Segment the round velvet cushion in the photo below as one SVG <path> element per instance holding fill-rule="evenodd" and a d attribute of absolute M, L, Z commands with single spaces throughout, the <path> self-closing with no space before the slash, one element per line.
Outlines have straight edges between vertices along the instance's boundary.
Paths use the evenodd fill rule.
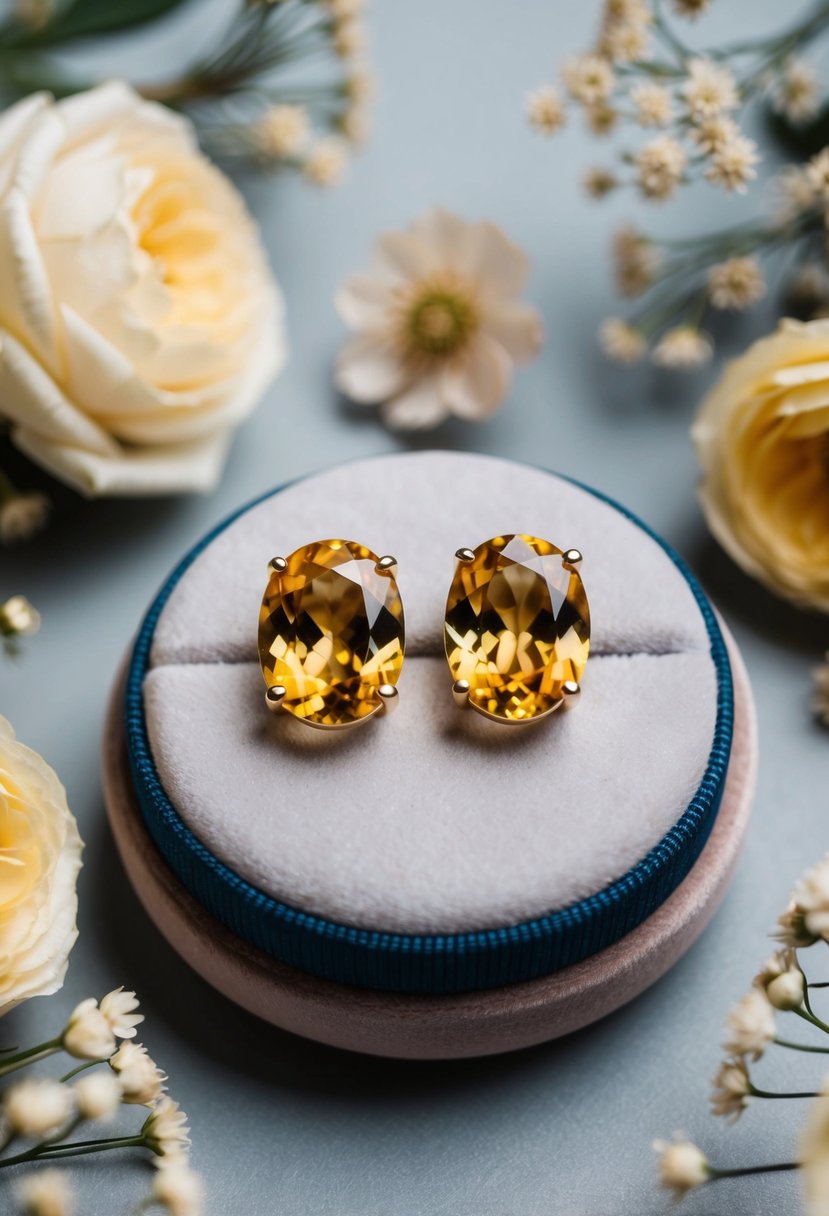
<path fill-rule="evenodd" d="M 547 975 L 619 940 L 658 908 L 690 871 L 713 826 L 724 784 L 731 740 L 732 692 L 728 657 L 712 609 L 682 561 L 639 522 L 600 495 L 539 469 L 484 456 L 431 452 L 386 456 L 338 467 L 283 488 L 243 511 L 192 551 L 164 587 L 141 629 L 127 678 L 127 744 L 133 783 L 149 833 L 183 886 L 217 919 L 271 956 L 329 980 L 402 992 L 461 992 Z M 264 708 L 264 684 L 256 656 L 257 618 L 270 556 L 336 535 L 397 556 L 408 640 L 397 713 L 343 733 L 322 733 Z M 584 553 L 582 572 L 591 607 L 592 643 L 578 707 L 535 725 L 507 728 L 455 707 L 442 647 L 444 607 L 456 549 L 511 531 L 535 534 Z"/>

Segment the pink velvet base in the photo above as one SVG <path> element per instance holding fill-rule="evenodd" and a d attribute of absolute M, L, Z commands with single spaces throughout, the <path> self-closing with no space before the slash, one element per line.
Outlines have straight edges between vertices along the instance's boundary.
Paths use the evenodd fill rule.
<path fill-rule="evenodd" d="M 382 1056 L 427 1059 L 470 1057 L 516 1050 L 569 1033 L 603 1017 L 628 1002 L 665 974 L 693 943 L 713 915 L 727 887 L 748 822 L 756 782 L 757 742 L 754 708 L 746 672 L 731 635 L 723 628 L 730 654 L 735 684 L 735 734 L 724 796 L 711 837 L 691 873 L 667 901 L 637 929 L 606 950 L 551 976 L 504 988 L 453 996 L 408 996 L 340 986 L 306 974 L 270 958 L 218 923 L 189 895 L 168 868 L 145 829 L 131 786 L 125 752 L 121 679 L 116 682 L 105 729 L 103 759 L 105 796 L 111 825 L 125 868 L 147 912 L 174 949 L 210 984 L 249 1011 L 285 1029 L 337 1047 Z"/>

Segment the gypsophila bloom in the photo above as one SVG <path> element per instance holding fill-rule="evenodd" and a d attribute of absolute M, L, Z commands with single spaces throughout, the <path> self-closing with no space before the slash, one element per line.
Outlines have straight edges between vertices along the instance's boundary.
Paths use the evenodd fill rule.
<path fill-rule="evenodd" d="M 739 106 L 739 93 L 735 78 L 729 70 L 707 59 L 700 58 L 691 61 L 688 67 L 688 78 L 681 88 L 680 92 L 692 119 L 698 122 Z"/>
<path fill-rule="evenodd" d="M 375 77 L 370 68 L 364 64 L 359 64 L 353 67 L 343 82 L 342 89 L 344 96 L 353 103 L 363 104 L 374 100 L 377 90 Z"/>
<path fill-rule="evenodd" d="M 120 1107 L 122 1098 L 121 1087 L 117 1078 L 112 1072 L 96 1072 L 80 1077 L 73 1085 L 75 1103 L 78 1112 L 84 1119 L 95 1121 L 112 1119 Z"/>
<path fill-rule="evenodd" d="M 605 103 L 599 103 L 586 107 L 584 112 L 587 125 L 593 134 L 602 137 L 611 133 L 618 121 L 618 112 L 612 107 Z"/>
<path fill-rule="evenodd" d="M 717 309 L 743 310 L 751 306 L 764 296 L 766 291 L 765 283 L 759 263 L 755 257 L 734 257 L 711 267 L 708 273 L 708 288 L 710 303 Z"/>
<path fill-rule="evenodd" d="M 160 1098 L 144 1124 L 143 1133 L 146 1143 L 161 1158 L 154 1163 L 158 1165 L 174 1164 L 178 1165 L 186 1163 L 190 1143 L 189 1128 L 186 1115 L 175 1101 L 165 1095 Z"/>
<path fill-rule="evenodd" d="M 806 948 L 816 943 L 819 939 L 806 928 L 804 920 L 804 913 L 792 899 L 777 921 L 778 929 L 772 933 L 773 937 L 785 945 L 794 948 Z"/>
<path fill-rule="evenodd" d="M 347 18 L 336 21 L 332 43 L 335 53 L 343 59 L 353 59 L 362 56 L 366 49 L 366 32 L 363 23 L 353 18 Z"/>
<path fill-rule="evenodd" d="M 818 197 L 812 178 L 807 167 L 791 165 L 773 179 L 772 185 L 777 201 L 777 218 L 782 223 L 789 223 L 817 205 Z"/>
<path fill-rule="evenodd" d="M 347 106 L 339 121 L 339 128 L 349 143 L 356 147 L 362 146 L 368 139 L 371 132 L 372 116 L 368 107 L 358 104 Z"/>
<path fill-rule="evenodd" d="M 616 175 L 610 171 L 600 167 L 594 167 L 586 171 L 583 180 L 583 185 L 586 193 L 593 198 L 600 199 L 613 191 L 619 184 Z"/>
<path fill-rule="evenodd" d="M 797 964 L 796 956 L 793 950 L 788 949 L 777 952 L 768 959 L 755 979 L 756 986 L 765 992 L 767 998 L 772 1007 L 781 1011 L 790 1011 L 802 1007 L 805 994 L 805 980 L 802 972 Z"/>
<path fill-rule="evenodd" d="M 0 503 L 0 543 L 7 545 L 29 539 L 43 528 L 49 515 L 50 501 L 44 494 L 33 493 L 16 494 Z"/>
<path fill-rule="evenodd" d="M 824 725 L 829 726 L 829 652 L 827 652 L 824 663 L 815 669 L 814 676 L 815 687 L 812 704 L 815 713 Z"/>
<path fill-rule="evenodd" d="M 677 1136 L 672 1142 L 655 1141 L 653 1147 L 659 1156 L 658 1167 L 659 1179 L 662 1186 L 672 1191 L 676 1198 L 680 1198 L 689 1191 L 708 1181 L 711 1176 L 711 1168 L 705 1156 L 699 1148 L 686 1139 Z"/>
<path fill-rule="evenodd" d="M 641 360 L 645 353 L 647 344 L 642 334 L 632 326 L 619 318 L 611 317 L 602 322 L 599 335 L 601 347 L 605 354 L 613 360 L 626 364 L 632 364 Z"/>
<path fill-rule="evenodd" d="M 655 201 L 663 201 L 673 196 L 685 170 L 687 159 L 686 154 L 680 143 L 673 136 L 665 135 L 653 139 L 639 150 L 633 158 L 637 170 L 639 187 L 644 196 Z"/>
<path fill-rule="evenodd" d="M 705 364 L 710 358 L 713 352 L 713 344 L 710 338 L 692 325 L 680 325 L 666 331 L 653 349 L 652 360 L 657 366 L 675 370 L 693 370 Z"/>
<path fill-rule="evenodd" d="M 674 107 L 672 95 L 664 86 L 646 81 L 635 86 L 630 93 L 630 99 L 634 106 L 637 122 L 644 128 L 666 127 L 674 119 Z"/>
<path fill-rule="evenodd" d="M 742 1059 L 723 1061 L 714 1077 L 711 1098 L 711 1114 L 725 1118 L 728 1123 L 736 1123 L 747 1104 L 747 1099 L 751 1091 L 751 1087 L 747 1067 Z"/>
<path fill-rule="evenodd" d="M 139 1007 L 139 1002 L 134 991 L 125 991 L 122 986 L 103 997 L 100 1003 L 101 1012 L 110 1026 L 115 1036 L 122 1039 L 130 1039 L 135 1037 L 137 1026 L 144 1021 L 144 1015 L 135 1012 Z"/>
<path fill-rule="evenodd" d="M 726 1021 L 723 1045 L 727 1054 L 736 1057 L 750 1056 L 754 1060 L 759 1059 L 776 1035 L 776 1024 L 773 1010 L 765 994 L 754 987 L 731 1009 Z"/>
<path fill-rule="evenodd" d="M 606 101 L 612 93 L 615 85 L 615 76 L 611 65 L 606 59 L 597 55 L 588 54 L 571 57 L 564 65 L 562 76 L 567 91 L 574 100 L 586 106 L 593 106 Z"/>
<path fill-rule="evenodd" d="M 806 167 L 805 173 L 813 192 L 813 198 L 825 204 L 829 204 L 829 146 L 811 158 Z"/>
<path fill-rule="evenodd" d="M 141 1044 L 128 1041 L 123 1043 L 109 1061 L 110 1066 L 117 1076 L 124 1103 L 146 1105 L 161 1097 L 166 1076 L 158 1067 Z"/>
<path fill-rule="evenodd" d="M 629 63 L 644 58 L 647 52 L 649 40 L 647 24 L 628 21 L 617 21 L 609 24 L 602 33 L 600 41 L 600 50 L 608 59 L 622 63 Z"/>
<path fill-rule="evenodd" d="M 711 183 L 729 192 L 745 193 L 748 183 L 757 176 L 755 166 L 759 159 L 756 142 L 744 136 L 737 135 L 714 149 L 704 176 Z"/>
<path fill-rule="evenodd" d="M 540 319 L 536 310 L 518 299 L 530 268 L 524 255 L 494 223 L 469 223 L 445 210 L 435 208 L 402 232 L 389 232 L 377 239 L 374 271 L 348 279 L 337 295 L 335 303 L 345 322 L 358 333 L 339 353 L 336 384 L 350 399 L 367 404 L 382 404 L 384 421 L 396 429 L 414 429 L 434 426 L 451 414 L 470 420 L 485 418 L 497 409 L 507 392 L 515 365 L 535 356 L 541 341 Z"/>
<path fill-rule="evenodd" d="M 71 1216 L 74 1210 L 74 1194 L 67 1175 L 62 1171 L 40 1167 L 31 1172 L 17 1183 L 15 1189 L 16 1196 L 26 1216 Z"/>
<path fill-rule="evenodd" d="M 618 229 L 613 238 L 612 251 L 616 287 L 621 296 L 634 297 L 644 293 L 657 278 L 661 264 L 661 256 L 659 250 L 632 227 L 626 226 Z"/>
<path fill-rule="evenodd" d="M 40 627 L 41 620 L 40 615 L 24 596 L 17 595 L 0 604 L 0 637 L 29 636 L 35 634 Z"/>
<path fill-rule="evenodd" d="M 718 114 L 702 120 L 698 125 L 692 126 L 689 132 L 690 137 L 701 153 L 707 156 L 711 156 L 724 146 L 740 136 L 740 129 L 734 121 L 726 115 Z"/>
<path fill-rule="evenodd" d="M 791 896 L 798 913 L 802 915 L 805 930 L 829 942 L 829 854 L 817 864 L 805 872 L 795 885 Z"/>
<path fill-rule="evenodd" d="M 288 158 L 297 156 L 307 145 L 311 131 L 311 126 L 307 111 L 304 106 L 289 104 L 278 104 L 267 108 L 254 125 L 254 137 L 258 147 L 264 156 L 276 158 Z"/>
<path fill-rule="evenodd" d="M 559 91 L 553 86 L 541 86 L 529 94 L 526 99 L 525 108 L 528 123 L 533 130 L 546 136 L 551 136 L 564 126 L 566 119 L 565 107 Z"/>
<path fill-rule="evenodd" d="M 87 998 L 78 1004 L 70 1016 L 62 1037 L 62 1045 L 68 1053 L 80 1059 L 97 1060 L 107 1059 L 116 1049 L 116 1039 L 109 1022 L 101 1011 L 95 998 Z"/>
<path fill-rule="evenodd" d="M 159 1170 L 155 1176 L 152 1189 L 152 1197 L 155 1202 L 164 1206 L 172 1216 L 200 1216 L 203 1210 L 203 1202 L 204 1190 L 200 1176 L 186 1165 L 174 1164 Z"/>
<path fill-rule="evenodd" d="M 7 1123 L 14 1133 L 26 1137 L 40 1138 L 53 1132 L 65 1123 L 73 1109 L 73 1094 L 69 1087 L 49 1078 L 28 1078 L 11 1085 L 2 1095 L 3 1111 Z"/>
<path fill-rule="evenodd" d="M 821 97 L 819 77 L 813 68 L 803 60 L 795 58 L 789 61 L 780 77 L 773 95 L 773 105 L 776 110 L 794 123 L 804 123 L 815 117 L 819 109 Z"/>
<path fill-rule="evenodd" d="M 333 186 L 343 178 L 348 162 L 348 152 L 346 143 L 338 136 L 329 136 L 318 140 L 310 149 L 303 163 L 303 171 L 306 178 L 315 185 L 323 187 Z"/>

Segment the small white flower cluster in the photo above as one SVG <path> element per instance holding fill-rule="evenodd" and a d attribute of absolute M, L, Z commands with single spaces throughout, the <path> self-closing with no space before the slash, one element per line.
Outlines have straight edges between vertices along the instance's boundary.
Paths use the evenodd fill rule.
<path fill-rule="evenodd" d="M 69 1137 L 83 1123 L 111 1122 L 123 1108 L 139 1104 L 150 1108 L 138 1135 L 82 1142 L 83 1149 L 139 1146 L 149 1149 L 158 1168 L 146 1206 L 161 1205 L 173 1216 L 200 1216 L 204 1204 L 201 1178 L 189 1167 L 189 1129 L 185 1113 L 165 1092 L 166 1077 L 141 1044 L 135 1043 L 136 1028 L 143 1020 L 135 994 L 120 987 L 98 1002 L 90 997 L 74 1009 L 60 1037 L 15 1059 L 6 1055 L 0 1062 L 0 1074 L 22 1067 L 29 1061 L 62 1050 L 86 1062 L 61 1081 L 46 1077 L 25 1078 L 10 1085 L 2 1092 L 0 1144 L 8 1164 L 16 1161 L 14 1154 L 21 1139 L 33 1142 L 19 1157 L 37 1166 L 18 1186 L 18 1198 L 29 1216 L 69 1216 L 73 1202 L 72 1188 L 65 1174 L 50 1167 L 55 1155 L 70 1156 L 73 1144 Z M 107 1071 L 84 1071 L 107 1062 Z"/>
<path fill-rule="evenodd" d="M 0 638 L 5 640 L 34 635 L 40 627 L 40 614 L 23 595 L 15 595 L 0 604 Z"/>
<path fill-rule="evenodd" d="M 829 945 L 829 854 L 797 881 L 787 908 L 779 918 L 775 936 L 781 944 L 755 977 L 753 986 L 731 1010 L 726 1020 L 723 1044 L 726 1056 L 713 1078 L 711 1113 L 736 1123 L 751 1099 L 809 1096 L 803 1094 L 769 1093 L 754 1086 L 748 1064 L 758 1062 L 772 1044 L 793 1050 L 824 1050 L 777 1038 L 777 1013 L 792 1013 L 828 1034 L 829 1026 L 814 1014 L 809 1000 L 807 983 L 797 952 L 821 941 Z M 798 1163 L 804 1170 L 807 1197 L 819 1196 L 821 1204 L 808 1206 L 810 1212 L 824 1211 L 829 1194 L 829 1078 L 817 1094 L 802 1137 Z M 683 1136 L 672 1142 L 657 1142 L 660 1181 L 678 1197 L 706 1182 L 755 1170 L 716 1170 L 702 1151 Z"/>

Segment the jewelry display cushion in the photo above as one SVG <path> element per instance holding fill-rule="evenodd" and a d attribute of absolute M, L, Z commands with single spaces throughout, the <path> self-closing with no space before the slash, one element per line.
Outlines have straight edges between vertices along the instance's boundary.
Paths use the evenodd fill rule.
<path fill-rule="evenodd" d="M 147 615 L 113 700 L 105 742 L 106 801 L 126 868 L 149 911 L 174 946 L 212 983 L 249 1009 L 289 1029 L 354 1050 L 418 1057 L 484 1054 L 536 1043 L 596 1019 L 642 990 L 672 965 L 704 926 L 727 882 L 748 817 L 755 776 L 756 740 L 750 692 L 738 654 L 692 575 L 658 537 L 603 496 L 539 469 L 484 456 L 428 452 L 387 456 L 341 466 L 283 488 L 241 512 L 194 549 L 175 571 Z M 255 646 L 258 612 L 270 556 L 337 535 L 397 556 L 407 635 L 398 711 L 350 732 L 322 733 L 267 710 Z M 594 633 L 579 706 L 536 725 L 507 729 L 455 706 L 442 649 L 442 623 L 455 550 L 508 531 L 528 532 L 581 551 Z"/>

